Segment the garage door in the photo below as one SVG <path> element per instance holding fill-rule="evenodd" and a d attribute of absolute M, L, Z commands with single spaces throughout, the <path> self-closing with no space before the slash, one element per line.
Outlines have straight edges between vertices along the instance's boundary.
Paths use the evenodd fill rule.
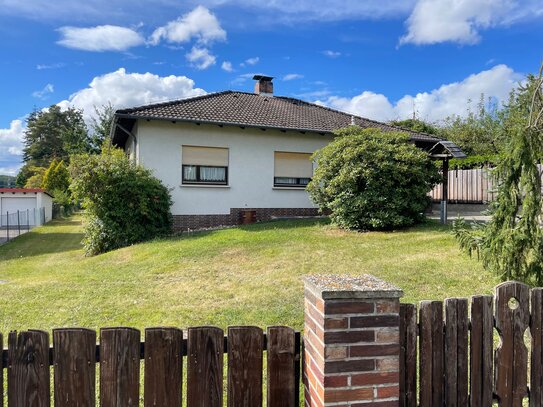
<path fill-rule="evenodd" d="M 2 197 L 1 200 L 2 221 L 3 225 L 1 226 L 5 226 L 5 218 L 6 212 L 12 213 L 16 213 L 18 211 L 23 212 L 21 215 L 21 222 L 26 223 L 26 214 L 28 209 L 29 217 L 29 221 L 30 225 L 34 225 L 34 210 L 37 204 L 37 197 Z M 12 221 L 10 217 L 10 221 Z M 16 214 L 15 217 L 16 220 Z"/>

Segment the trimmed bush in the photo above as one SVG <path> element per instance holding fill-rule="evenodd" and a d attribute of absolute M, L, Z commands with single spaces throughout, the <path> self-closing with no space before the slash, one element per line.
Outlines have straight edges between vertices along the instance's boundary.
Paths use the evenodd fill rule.
<path fill-rule="evenodd" d="M 414 146 L 405 133 L 385 132 L 375 129 L 363 129 L 353 126 L 337 132 L 337 139 L 313 155 L 317 165 L 313 179 L 308 186 L 308 190 L 314 202 L 319 205 L 322 211 L 330 211 L 333 222 L 344 228 L 367 230 L 389 230 L 412 225 L 423 220 L 425 210 L 431 202 L 428 194 L 440 179 L 437 167 L 428 157 L 426 153 Z"/>
<path fill-rule="evenodd" d="M 70 166 L 71 183 L 70 188 L 75 199 L 81 202 L 86 214 L 84 245 L 87 255 L 94 255 L 171 233 L 172 221 L 170 210 L 172 202 L 168 189 L 146 169 L 131 162 L 120 149 L 107 149 L 100 155 L 79 155 L 72 158 Z"/>

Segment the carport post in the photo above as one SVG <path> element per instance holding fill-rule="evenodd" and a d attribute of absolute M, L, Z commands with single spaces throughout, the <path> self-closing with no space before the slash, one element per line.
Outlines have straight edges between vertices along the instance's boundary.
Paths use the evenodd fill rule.
<path fill-rule="evenodd" d="M 28 231 L 30 230 L 29 225 L 29 209 L 27 209 L 27 231 Z"/>
<path fill-rule="evenodd" d="M 18 231 L 18 232 L 19 237 L 21 233 L 20 220 L 20 212 L 21 211 L 17 210 L 17 215 Z"/>
<path fill-rule="evenodd" d="M 7 214 L 6 218 L 7 236 L 7 241 L 11 240 L 10 239 L 9 232 L 9 211 L 5 213 Z"/>
<path fill-rule="evenodd" d="M 440 220 L 442 224 L 447 224 L 447 214 L 448 192 L 448 179 L 449 165 L 448 158 L 443 159 L 442 174 L 443 179 L 442 188 L 442 196 L 440 208 Z"/>

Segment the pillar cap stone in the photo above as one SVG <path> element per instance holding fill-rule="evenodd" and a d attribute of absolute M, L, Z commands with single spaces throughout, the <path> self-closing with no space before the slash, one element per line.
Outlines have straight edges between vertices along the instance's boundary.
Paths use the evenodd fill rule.
<path fill-rule="evenodd" d="M 311 275 L 304 277 L 305 288 L 324 299 L 371 299 L 394 298 L 399 298 L 403 296 L 403 291 L 399 288 L 374 276 L 368 274 L 364 274 L 359 276 L 352 276 L 331 274 L 325 275 Z"/>

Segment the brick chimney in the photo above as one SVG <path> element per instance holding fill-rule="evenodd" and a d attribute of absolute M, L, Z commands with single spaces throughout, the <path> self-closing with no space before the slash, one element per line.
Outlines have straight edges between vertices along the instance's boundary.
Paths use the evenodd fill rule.
<path fill-rule="evenodd" d="M 255 93 L 264 96 L 273 96 L 273 82 L 272 84 L 273 77 L 261 75 L 254 75 L 253 80 L 256 80 L 255 87 Z"/>

